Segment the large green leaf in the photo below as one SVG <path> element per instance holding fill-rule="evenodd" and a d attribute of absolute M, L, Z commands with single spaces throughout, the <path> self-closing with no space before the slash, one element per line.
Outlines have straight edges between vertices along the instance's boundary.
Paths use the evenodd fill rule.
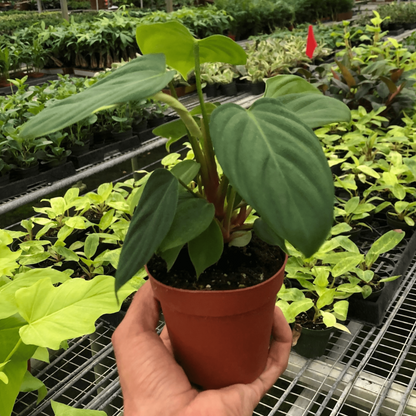
<path fill-rule="evenodd" d="M 188 193 L 179 199 L 177 209 L 171 227 L 159 248 L 160 251 L 165 251 L 180 246 L 195 238 L 208 228 L 215 214 L 215 210 L 214 205 L 208 202 L 204 199 L 195 197 Z"/>
<path fill-rule="evenodd" d="M 110 276 L 100 275 L 89 281 L 82 279 L 71 279 L 57 287 L 53 286 L 49 279 L 43 279 L 30 287 L 21 289 L 15 294 L 20 314 L 28 323 L 21 327 L 19 333 L 24 343 L 59 350 L 62 341 L 95 332 L 95 321 L 102 315 L 116 312 L 120 308 L 114 292 L 114 278 Z M 135 290 L 132 286 L 126 285 L 117 293 L 122 300 Z"/>
<path fill-rule="evenodd" d="M 200 53 L 200 63 L 211 62 L 222 62 L 237 65 L 244 65 L 247 59 L 246 54 L 243 48 L 229 38 L 221 35 L 214 35 L 204 39 L 200 40 L 195 39 L 186 27 L 178 22 L 172 21 L 173 22 L 145 24 L 140 25 L 136 30 L 136 39 L 142 53 L 146 54 L 163 53 L 166 57 L 166 63 L 175 69 L 186 79 L 189 72 L 195 67 L 194 48 L 196 43 L 199 43 Z"/>
<path fill-rule="evenodd" d="M 16 399 L 19 393 L 21 384 L 26 371 L 27 371 L 27 361 L 10 361 L 4 370 L 5 373 L 8 378 L 8 384 L 4 384 L 1 380 L 0 383 L 0 416 L 10 416 L 12 412 Z"/>
<path fill-rule="evenodd" d="M 280 247 L 283 251 L 287 252 L 287 248 L 286 248 L 284 239 L 279 236 L 260 218 L 257 218 L 254 223 L 253 229 L 257 236 L 268 244 Z"/>
<path fill-rule="evenodd" d="M 332 225 L 334 191 L 332 175 L 318 140 L 310 128 L 305 125 L 295 114 L 287 110 L 273 98 L 261 98 L 247 111 L 235 104 L 226 104 L 217 108 L 211 116 L 210 128 L 216 154 L 223 171 L 242 198 L 252 206 L 271 229 L 279 236 L 288 241 L 309 257 L 316 252 L 329 233 Z"/>
<path fill-rule="evenodd" d="M 174 75 L 174 71 L 166 72 L 165 59 L 163 55 L 152 55 L 134 59 L 97 83 L 81 92 L 46 108 L 36 116 L 30 119 L 23 127 L 21 134 L 25 137 L 36 137 L 51 133 L 73 124 L 87 117 L 102 108 L 130 101 L 138 101 L 153 95 L 158 92 L 171 81 Z"/>
<path fill-rule="evenodd" d="M 20 390 L 21 384 L 27 369 L 27 361 L 35 351 L 37 347 L 20 343 L 19 329 L 26 324 L 23 318 L 17 315 L 1 320 L 0 327 L 0 363 L 9 361 L 2 369 L 8 379 L 7 384 L 0 380 L 0 416 L 10 416 L 17 396 Z M 16 346 L 18 347 L 12 356 L 8 358 Z"/>
<path fill-rule="evenodd" d="M 53 269 L 45 268 L 43 269 L 34 269 L 27 272 L 16 275 L 14 280 L 0 287 L 0 319 L 4 319 L 17 313 L 18 311 L 15 296 L 16 291 L 22 288 L 30 286 L 42 279 L 49 277 L 52 283 L 61 283 L 71 278 L 66 274 Z"/>
<path fill-rule="evenodd" d="M 195 177 L 198 173 L 200 169 L 200 164 L 193 160 L 184 160 L 176 165 L 171 169 L 171 173 L 187 186 Z"/>
<path fill-rule="evenodd" d="M 125 239 L 116 274 L 116 291 L 124 284 L 139 270 L 148 262 L 166 236 L 172 224 L 176 211 L 178 200 L 178 181 L 173 174 L 166 170 L 162 169 L 157 169 L 151 175 L 146 184 L 141 198 L 133 216 L 130 226 Z"/>
<path fill-rule="evenodd" d="M 290 94 L 277 97 L 277 101 L 283 105 L 289 110 L 293 112 L 307 125 L 311 128 L 316 128 L 331 123 L 344 121 L 349 122 L 351 118 L 351 113 L 349 109 L 342 101 L 329 97 L 312 93 L 300 93 L 298 94 Z"/>
<path fill-rule="evenodd" d="M 298 76 L 292 75 L 277 75 L 277 76 L 270 78 L 266 80 L 266 88 L 265 92 L 264 97 L 275 98 L 286 95 L 291 94 L 307 93 L 312 94 L 322 95 L 321 91 L 313 85 L 308 82 L 304 79 Z"/>
<path fill-rule="evenodd" d="M 189 255 L 197 274 L 197 278 L 205 269 L 214 264 L 219 260 L 223 252 L 224 243 L 221 229 L 215 220 L 213 220 L 207 229 L 197 237 L 189 242 L 188 247 Z"/>

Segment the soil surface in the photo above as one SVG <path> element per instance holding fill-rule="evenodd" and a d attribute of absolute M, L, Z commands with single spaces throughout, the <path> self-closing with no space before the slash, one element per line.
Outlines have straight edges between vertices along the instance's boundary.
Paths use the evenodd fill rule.
<path fill-rule="evenodd" d="M 230 290 L 248 287 L 261 283 L 270 278 L 280 269 L 284 262 L 285 255 L 278 247 L 268 245 L 254 235 L 251 241 L 246 247 L 230 247 L 225 244 L 223 254 L 218 262 L 204 271 L 197 280 L 194 268 L 190 260 L 186 245 L 179 255 L 172 269 L 168 273 L 165 261 L 156 255 L 148 262 L 148 269 L 154 278 L 167 285 L 177 288 L 191 290 Z"/>
<path fill-rule="evenodd" d="M 297 316 L 296 319 L 295 323 L 300 325 L 301 327 L 313 330 L 323 330 L 327 329 L 326 325 L 323 323 L 322 316 L 319 317 L 316 322 L 313 322 L 314 310 L 315 309 L 310 309 L 309 311 L 305 312 L 302 313 Z"/>

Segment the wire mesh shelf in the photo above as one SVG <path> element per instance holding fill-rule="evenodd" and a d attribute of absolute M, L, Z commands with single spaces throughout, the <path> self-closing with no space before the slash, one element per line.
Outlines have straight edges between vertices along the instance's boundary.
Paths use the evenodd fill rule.
<path fill-rule="evenodd" d="M 288 368 L 257 406 L 253 414 L 257 416 L 288 415 L 318 416 L 353 415 L 414 416 L 416 412 L 416 310 L 415 306 L 416 298 L 416 255 L 403 277 L 399 288 L 395 294 L 381 325 L 377 327 L 351 320 L 347 325 L 352 335 L 337 330 L 333 332 L 325 354 L 319 359 L 306 359 L 295 353 L 291 353 Z M 48 416 L 53 414 L 50 404 L 50 398 L 74 407 L 106 411 L 109 416 L 117 416 L 123 412 L 122 395 L 111 340 L 114 327 L 104 320 L 100 320 L 95 333 L 69 342 L 69 348 L 53 357 L 50 364 L 34 365 L 33 374 L 41 379 L 48 388 L 48 397 L 36 407 L 36 394 L 32 392 L 20 394 L 13 416 Z M 396 262 L 405 252 L 409 238 L 394 251 L 386 257 Z M 381 260 L 378 264 L 379 269 L 387 268 L 391 272 L 391 263 Z M 364 241 L 361 248 L 364 252 L 371 246 Z M 160 332 L 164 325 L 162 319 L 156 331 Z"/>

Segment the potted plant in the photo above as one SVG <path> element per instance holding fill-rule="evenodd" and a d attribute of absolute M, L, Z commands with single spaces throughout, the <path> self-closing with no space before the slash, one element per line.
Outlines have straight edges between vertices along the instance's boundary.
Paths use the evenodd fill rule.
<path fill-rule="evenodd" d="M 147 263 L 155 298 L 160 300 L 176 357 L 192 381 L 206 388 L 215 388 L 239 382 L 251 382 L 261 373 L 265 366 L 273 318 L 276 295 L 282 283 L 285 260 L 284 250 L 286 240 L 308 255 L 316 251 L 326 238 L 332 226 L 334 197 L 332 175 L 320 144 L 310 127 L 339 120 L 350 121 L 350 112 L 344 104 L 324 96 L 307 82 L 296 76 L 282 76 L 268 80 L 265 97 L 260 99 L 248 110 L 232 103 L 219 106 L 204 102 L 200 78 L 200 62 L 224 62 L 232 65 L 245 64 L 246 56 L 244 50 L 229 38 L 217 35 L 200 40 L 195 39 L 186 28 L 177 22 L 138 26 L 136 35 L 143 56 L 133 60 L 90 88 L 50 107 L 31 119 L 24 127 L 24 134 L 32 138 L 58 129 L 82 119 L 99 108 L 117 103 L 149 98 L 168 104 L 177 112 L 186 128 L 195 159 L 180 161 L 171 170 L 158 169 L 147 176 L 123 246 L 116 276 L 116 291 Z M 194 68 L 200 105 L 190 112 L 176 99 L 160 92 L 173 78 L 174 72 L 166 72 L 166 63 L 185 76 Z M 216 290 L 215 277 L 210 274 L 217 264 L 227 264 L 229 252 L 239 267 L 246 263 L 244 270 L 232 271 L 232 277 L 218 271 L 219 280 L 230 290 Z M 270 268 L 261 271 L 255 258 L 266 253 L 270 256 L 267 261 Z M 176 279 L 179 289 L 161 282 L 189 272 L 189 278 Z M 51 111 L 61 114 L 48 123 L 42 122 Z M 303 105 L 296 107 L 299 100 L 308 102 L 318 113 Z M 176 321 L 180 315 L 186 322 Z"/>
<path fill-rule="evenodd" d="M 116 140 L 122 140 L 128 138 L 132 136 L 132 120 L 129 103 L 125 104 L 118 105 L 115 109 L 115 115 L 112 116 L 113 124 L 112 137 Z"/>
<path fill-rule="evenodd" d="M 293 349 L 301 355 L 307 358 L 317 358 L 324 354 L 328 344 L 332 330 L 336 328 L 344 331 L 350 333 L 347 327 L 336 321 L 340 320 L 344 322 L 347 318 L 348 308 L 348 301 L 336 299 L 345 297 L 345 293 L 338 291 L 332 287 L 328 279 L 329 273 L 322 268 L 317 267 L 312 270 L 313 281 L 309 281 L 305 279 L 303 281 L 305 286 L 301 290 L 297 288 L 288 288 L 284 287 L 279 291 L 276 304 L 282 311 L 289 324 L 291 324 L 294 336 L 292 345 Z"/>

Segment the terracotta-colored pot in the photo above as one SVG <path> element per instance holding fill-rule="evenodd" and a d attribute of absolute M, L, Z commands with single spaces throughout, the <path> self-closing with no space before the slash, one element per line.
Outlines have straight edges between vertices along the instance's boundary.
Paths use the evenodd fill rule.
<path fill-rule="evenodd" d="M 216 389 L 238 383 L 251 383 L 263 372 L 267 361 L 276 297 L 284 278 L 284 268 L 287 260 L 286 256 L 283 266 L 273 277 L 253 287 L 227 291 L 195 291 L 172 288 L 161 283 L 151 276 L 147 269 L 155 298 L 160 302 L 167 326 L 175 357 L 186 373 L 190 381 L 206 389 Z"/>
<path fill-rule="evenodd" d="M 27 75 L 31 78 L 39 78 L 45 75 L 44 73 L 38 72 L 32 72 Z"/>

